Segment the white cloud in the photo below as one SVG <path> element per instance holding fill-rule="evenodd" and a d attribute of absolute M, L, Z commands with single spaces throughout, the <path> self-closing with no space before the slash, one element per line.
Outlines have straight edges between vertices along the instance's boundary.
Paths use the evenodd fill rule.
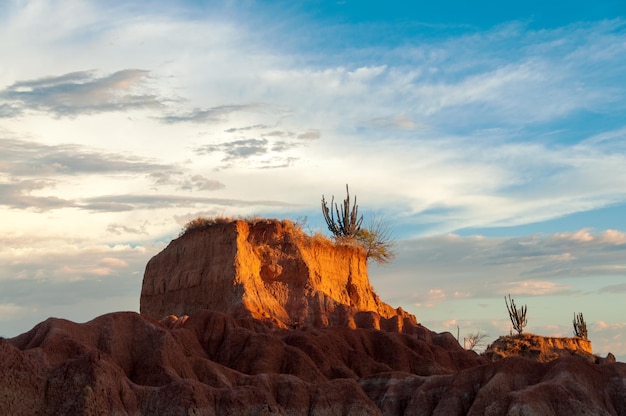
<path fill-rule="evenodd" d="M 128 262 L 122 259 L 117 258 L 113 257 L 106 257 L 101 260 L 99 264 L 107 267 L 116 268 L 124 268 L 129 266 Z"/>
<path fill-rule="evenodd" d="M 46 111 L 57 117 L 72 116 L 114 111 L 126 111 L 161 106 L 160 99 L 152 94 L 145 94 L 143 84 L 148 75 L 148 70 L 124 69 L 108 75 L 99 77 L 91 72 L 85 71 L 69 73 L 58 76 L 49 76 L 33 80 L 19 81 L 0 91 L 0 101 L 6 101 L 6 105 L 11 105 L 16 111 L 23 112 L 30 110 Z"/>
<path fill-rule="evenodd" d="M 221 121 L 214 126 L 186 126 L 181 148 L 215 148 L 229 142 L 257 142 L 264 129 L 249 130 L 244 137 L 225 140 L 220 136 L 241 118 L 253 118 L 257 126 L 275 125 L 278 117 L 284 130 L 324 132 L 323 138 L 305 149 L 276 142 L 273 150 L 291 149 L 288 155 L 267 154 L 255 163 L 247 163 L 262 150 L 255 147 L 221 149 L 232 162 L 218 167 L 241 172 L 254 167 L 288 168 L 298 175 L 288 175 L 274 190 L 286 195 L 290 178 L 300 176 L 298 168 L 319 170 L 315 186 L 325 185 L 337 169 L 355 173 L 354 185 L 371 192 L 375 201 L 381 194 L 408 205 L 406 215 L 433 221 L 432 232 L 448 232 L 458 227 L 512 225 L 548 219 L 622 200 L 621 191 L 624 185 L 623 158 L 618 157 L 609 166 L 603 145 L 596 146 L 593 157 L 580 158 L 587 148 L 553 147 L 538 142 L 522 143 L 517 139 L 526 127 L 589 108 L 599 103 L 571 87 L 582 81 L 595 98 L 607 91 L 605 77 L 596 71 L 584 71 L 587 60 L 576 51 L 592 49 L 593 41 L 603 46 L 602 63 L 614 65 L 618 56 L 613 50 L 619 47 L 619 22 L 583 25 L 564 30 L 532 32 L 519 25 L 503 26 L 481 34 L 462 35 L 456 39 L 373 54 L 370 62 L 326 61 L 318 55 L 304 60 L 270 41 L 275 32 L 262 39 L 240 20 L 206 13 L 190 23 L 179 13 L 163 14 L 157 8 L 142 16 L 128 17 L 129 7 L 109 8 L 103 16 L 117 16 L 116 24 L 100 25 L 91 38 L 70 47 L 81 48 L 115 38 L 113 49 L 121 50 L 126 66 L 97 76 L 83 68 L 9 81 L 7 92 L 27 87 L 94 86 L 70 96 L 69 102 L 88 100 L 83 112 L 115 105 L 109 87 L 124 92 L 135 86 L 146 90 L 132 96 L 131 107 L 141 95 L 163 108 L 151 109 L 152 121 Z M 50 10 L 43 5 L 22 9 L 27 22 L 43 19 Z M 201 161 L 188 150 L 190 176 L 207 174 L 192 170 L 215 163 L 214 158 Z M 59 100 L 48 94 L 32 102 L 33 107 L 57 109 Z M 87 24 L 98 18 L 98 6 L 89 2 L 85 9 Z M 55 42 L 72 39 L 70 35 L 88 29 L 74 20 L 65 38 L 59 37 Z M 167 52 L 167 60 L 158 64 L 154 59 L 154 43 Z M 163 147 L 162 158 L 167 161 L 169 148 L 166 137 L 154 137 Z M 261 108 L 283 109 L 273 117 Z M 343 51 L 346 57 L 359 54 L 358 48 Z M 389 177 L 395 178 L 398 186 L 388 189 Z M 102 209 L 120 210 L 120 205 L 102 205 Z M 82 106 L 72 106 L 71 114 L 78 115 Z M 142 83 L 148 70 L 151 86 Z M 192 74 L 191 68 L 213 68 Z M 128 62 L 144 70 L 128 70 Z M 575 188 L 563 185 L 574 181 L 579 185 Z M 333 154 L 342 156 L 335 166 Z M 168 91 L 177 91 L 167 101 Z M 378 138 L 393 136 L 382 143 Z M 124 82 L 113 82 L 122 75 Z M 230 188 L 227 180 L 218 181 Z"/>
<path fill-rule="evenodd" d="M 125 3 L 24 1 L 10 3 L 0 16 L 0 46 L 0 114 L 2 118 L 0 168 L 1 260 L 9 265 L 0 280 L 13 282 L 7 296 L 35 288 L 34 283 L 50 278 L 50 296 L 35 297 L 30 304 L 51 307 L 65 280 L 74 280 L 85 294 L 93 293 L 100 278 L 108 297 L 120 296 L 120 272 L 139 273 L 153 249 L 177 234 L 179 227 L 196 214 L 236 216 L 250 214 L 277 216 L 317 213 L 320 195 L 342 191 L 344 182 L 358 195 L 362 209 L 388 212 L 405 237 L 431 235 L 402 242 L 400 257 L 384 273 L 401 288 L 386 291 L 399 304 L 439 305 L 500 296 L 505 292 L 542 296 L 583 291 L 579 286 L 559 279 L 623 275 L 626 235 L 617 229 L 596 232 L 581 224 L 578 232 L 503 239 L 446 235 L 459 229 L 527 224 L 625 202 L 626 130 L 623 115 L 626 105 L 623 20 L 579 24 L 536 32 L 521 24 L 505 24 L 483 32 L 459 28 L 448 38 L 412 38 L 393 45 L 360 45 L 361 36 L 347 36 L 333 43 L 339 29 L 350 35 L 355 28 L 322 26 L 292 12 L 226 2 L 193 11 L 169 2 Z M 601 285 L 607 294 L 623 292 L 623 287 L 612 282 Z"/>
<path fill-rule="evenodd" d="M 522 281 L 520 282 L 513 282 L 503 285 L 504 286 L 499 292 L 503 294 L 534 296 L 561 294 L 565 295 L 573 293 L 570 285 L 557 284 L 557 283 L 549 281 Z"/>
<path fill-rule="evenodd" d="M 562 295 L 567 296 L 589 290 L 571 282 L 596 282 L 594 292 L 619 292 L 621 285 L 603 287 L 600 278 L 625 275 L 626 267 L 624 260 L 626 244 L 617 244 L 626 234 L 616 230 L 597 232 L 584 228 L 578 232 L 508 238 L 489 238 L 477 236 L 463 237 L 456 235 L 425 237 L 398 242 L 399 253 L 395 261 L 386 267 L 371 269 L 373 278 L 384 275 L 377 286 L 384 294 L 398 303 L 432 307 L 452 297 L 456 299 L 481 298 L 499 298 L 506 294 L 530 296 Z"/>
<path fill-rule="evenodd" d="M 417 307 L 425 307 L 430 308 L 434 307 L 437 303 L 442 301 L 448 297 L 444 291 L 440 289 L 429 289 L 427 293 L 422 296 L 418 295 L 413 298 L 416 300 L 414 304 Z"/>
<path fill-rule="evenodd" d="M 4 322 L 9 321 L 16 319 L 20 315 L 24 314 L 28 312 L 28 308 L 10 303 L 0 304 L 0 322 Z"/>
<path fill-rule="evenodd" d="M 626 362 L 626 336 L 624 335 L 626 332 L 626 322 L 608 322 L 600 320 L 587 325 L 589 326 L 589 336 L 595 346 L 594 353 L 605 355 L 610 352 L 617 356 L 619 361 Z"/>

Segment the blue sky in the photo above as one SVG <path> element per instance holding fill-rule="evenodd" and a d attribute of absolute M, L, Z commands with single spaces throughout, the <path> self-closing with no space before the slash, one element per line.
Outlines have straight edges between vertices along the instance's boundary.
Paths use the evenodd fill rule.
<path fill-rule="evenodd" d="M 568 337 L 574 312 L 584 312 L 596 353 L 612 352 L 626 362 L 626 255 L 626 59 L 626 7 L 622 1 L 524 3 L 468 2 L 332 1 L 266 2 L 245 1 L 183 2 L 8 1 L 0 6 L 0 247 L 0 335 L 15 336 L 51 315 L 81 322 L 114 310 L 137 310 L 144 264 L 168 243 L 188 220 L 200 215 L 255 215 L 306 220 L 309 231 L 324 231 L 318 204 L 322 194 L 340 197 L 347 182 L 367 217 L 376 214 L 386 217 L 398 237 L 399 257 L 388 267 L 371 267 L 370 279 L 383 300 L 413 312 L 424 325 L 436 331 L 487 332 L 493 340 L 511 328 L 502 298 L 508 293 L 529 308 L 529 332 Z"/>

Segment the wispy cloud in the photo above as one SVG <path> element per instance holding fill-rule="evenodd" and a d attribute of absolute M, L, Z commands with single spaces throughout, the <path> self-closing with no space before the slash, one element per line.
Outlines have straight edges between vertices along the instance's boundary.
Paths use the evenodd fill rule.
<path fill-rule="evenodd" d="M 266 106 L 258 104 L 241 104 L 237 105 L 223 105 L 206 109 L 195 109 L 185 114 L 164 116 L 159 119 L 166 123 L 179 123 L 183 122 L 204 123 L 217 123 L 227 121 L 229 115 L 242 112 L 257 112 L 263 110 Z"/>
<path fill-rule="evenodd" d="M 149 222 L 146 220 L 144 223 L 138 226 L 132 226 L 116 223 L 111 223 L 107 226 L 106 231 L 113 234 L 117 235 L 121 235 L 122 233 L 127 234 L 144 235 L 148 235 L 146 228 Z"/>
<path fill-rule="evenodd" d="M 241 167 L 243 161 L 248 167 L 264 169 L 290 166 L 299 157 L 289 156 L 288 152 L 306 146 L 308 141 L 319 139 L 319 131 L 311 130 L 297 135 L 292 133 L 280 134 L 276 131 L 261 135 L 263 138 L 247 138 L 202 145 L 194 149 L 195 154 L 199 156 L 217 156 L 221 162 L 215 169 L 226 169 L 237 166 Z M 289 136 L 285 139 L 281 139 L 285 136 Z"/>
<path fill-rule="evenodd" d="M 94 114 L 115 111 L 126 111 L 135 109 L 156 108 L 162 105 L 161 100 L 155 95 L 149 92 L 146 82 L 150 71 L 134 69 L 124 69 L 108 75 L 99 76 L 93 71 L 74 72 L 61 75 L 17 82 L 0 91 L 0 103 L 10 108 L 9 116 L 29 110 L 46 112 L 58 117 L 73 117 L 83 114 Z"/>
<path fill-rule="evenodd" d="M 137 209 L 160 209 L 176 207 L 188 208 L 203 204 L 234 207 L 260 206 L 269 207 L 285 207 L 294 206 L 293 204 L 286 202 L 274 200 L 250 200 L 200 197 L 176 195 L 151 195 L 129 194 L 127 195 L 105 195 L 92 198 L 88 198 L 80 201 L 78 206 L 82 209 L 93 211 L 110 211 L 114 212 L 123 211 L 129 211 Z"/>
<path fill-rule="evenodd" d="M 157 162 L 145 158 L 100 150 L 77 144 L 46 145 L 32 140 L 11 139 L 0 138 L 0 146 L 3 150 L 0 156 L 0 163 L 4 173 L 14 177 L 50 177 L 58 175 L 100 174 L 123 173 L 158 172 L 174 168 L 171 164 Z"/>
<path fill-rule="evenodd" d="M 0 205 L 16 209 L 32 209 L 36 211 L 45 211 L 53 209 L 77 207 L 81 206 L 80 198 L 64 197 L 56 188 L 68 177 L 81 177 L 85 175 L 107 175 L 111 176 L 142 173 L 153 174 L 174 169 L 172 165 L 159 163 L 149 159 L 98 150 L 76 144 L 48 145 L 32 141 L 0 138 L 0 146 L 4 149 L 0 155 L 0 163 L 3 175 L 0 179 Z"/>
<path fill-rule="evenodd" d="M 34 191 L 52 187 L 54 183 L 47 181 L 19 180 L 8 183 L 0 183 L 0 204 L 10 208 L 19 209 L 32 209 L 37 212 L 41 212 L 53 209 L 71 207 L 75 207 L 75 202 L 67 199 L 60 198 L 56 196 L 37 196 L 30 194 Z"/>
<path fill-rule="evenodd" d="M 268 143 L 269 143 L 267 139 L 245 139 L 222 143 L 215 145 L 205 145 L 198 148 L 194 151 L 199 155 L 210 154 L 216 152 L 223 152 L 226 154 L 225 161 L 236 159 L 242 159 L 253 156 L 263 155 L 269 151 Z"/>
<path fill-rule="evenodd" d="M 570 285 L 559 284 L 551 281 L 519 281 L 502 285 L 500 289 L 500 294 L 505 294 L 529 296 L 558 295 L 570 295 L 576 292 L 574 291 Z"/>
<path fill-rule="evenodd" d="M 29 312 L 28 308 L 11 303 L 4 303 L 0 305 L 0 321 L 10 321 L 18 319 L 20 315 L 22 315 Z"/>
<path fill-rule="evenodd" d="M 564 296 L 589 290 L 574 286 L 569 279 L 596 281 L 601 276 L 620 276 L 626 273 L 626 244 L 624 232 L 613 230 L 597 232 L 586 229 L 573 233 L 562 233 L 511 238 L 463 237 L 452 235 L 420 238 L 402 241 L 396 261 L 383 270 L 375 270 L 374 274 L 383 273 L 387 276 L 383 284 L 387 293 L 401 303 L 432 307 L 445 300 L 475 298 L 498 298 L 507 293 L 528 296 L 560 295 Z M 595 282 L 595 293 L 605 292 L 618 293 L 624 289 L 623 285 L 612 285 L 604 287 Z M 415 287 L 413 291 L 406 291 L 407 287 Z"/>
<path fill-rule="evenodd" d="M 604 287 L 600 288 L 600 293 L 608 293 L 621 294 L 626 293 L 626 283 L 624 284 L 609 285 Z M 626 274 L 626 266 L 623 266 L 623 273 Z"/>
<path fill-rule="evenodd" d="M 150 173 L 146 176 L 151 180 L 152 180 L 155 186 L 161 186 L 174 185 L 178 190 L 193 191 L 213 191 L 220 190 L 225 188 L 226 185 L 214 179 L 208 178 L 202 175 L 196 174 L 195 175 L 185 174 L 181 171 L 159 171 Z"/>
<path fill-rule="evenodd" d="M 0 248 L 0 260 L 4 266 L 0 272 L 0 279 L 3 289 L 0 295 L 0 310 L 7 321 L 3 320 L 2 336 L 13 336 L 26 331 L 31 327 L 50 316 L 72 312 L 74 321 L 82 321 L 92 318 L 94 313 L 103 313 L 107 311 L 125 309 L 138 310 L 135 305 L 139 298 L 143 268 L 150 257 L 163 248 L 162 244 L 127 245 L 121 244 L 114 245 L 94 244 L 86 239 L 70 241 L 62 235 L 36 239 L 13 237 L 10 245 L 2 244 Z M 85 309 L 85 304 L 93 304 L 93 309 Z"/>

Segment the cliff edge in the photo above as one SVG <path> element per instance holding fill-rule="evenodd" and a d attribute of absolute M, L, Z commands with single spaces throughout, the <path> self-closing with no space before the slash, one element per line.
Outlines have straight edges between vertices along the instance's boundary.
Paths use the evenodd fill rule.
<path fill-rule="evenodd" d="M 322 236 L 308 236 L 290 221 L 268 220 L 263 219 L 208 222 L 187 230 L 147 263 L 143 281 L 140 302 L 140 313 L 160 320 L 169 315 L 189 315 L 198 310 L 205 309 L 227 313 L 237 318 L 249 317 L 272 323 L 282 328 L 340 326 L 352 328 L 373 328 L 396 332 L 406 331 L 418 324 L 416 318 L 400 308 L 396 309 L 381 301 L 369 283 L 366 254 L 359 245 L 338 244 Z"/>
<path fill-rule="evenodd" d="M 603 359 L 593 354 L 591 341 L 578 337 L 571 338 L 563 337 L 548 337 L 525 333 L 516 335 L 502 336 L 489 345 L 482 355 L 492 361 L 497 361 L 510 356 L 517 356 L 526 358 L 541 362 L 549 362 L 565 356 L 578 356 L 592 363 L 602 360 L 611 360 L 610 355 Z"/>
<path fill-rule="evenodd" d="M 21 415 L 291 415 L 626 415 L 626 364 L 608 358 L 590 362 L 591 344 L 583 340 L 530 336 L 502 337 L 489 347 L 492 357 L 464 350 L 450 333 L 437 334 L 416 323 L 415 317 L 381 302 L 368 282 L 365 252 L 355 245 L 337 245 L 323 237 L 309 237 L 287 220 L 199 222 L 150 261 L 146 268 L 141 297 L 141 313 L 115 312 L 82 324 L 52 317 L 13 339 L 0 339 L 0 414 Z"/>

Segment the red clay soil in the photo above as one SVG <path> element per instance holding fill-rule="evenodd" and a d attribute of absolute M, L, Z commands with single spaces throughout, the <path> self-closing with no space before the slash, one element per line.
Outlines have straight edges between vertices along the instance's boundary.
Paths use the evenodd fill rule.
<path fill-rule="evenodd" d="M 367 329 L 353 329 L 342 327 L 283 329 L 250 318 L 237 320 L 220 312 L 201 310 L 184 319 L 170 318 L 161 322 L 130 312 L 111 313 L 84 324 L 51 318 L 18 337 L 0 340 L 0 413 L 10 415 L 403 415 L 515 415 L 626 414 L 626 363 L 593 364 L 579 357 L 564 357 L 546 364 L 514 356 L 494 362 L 462 349 L 450 334 L 436 334 L 419 325 L 411 334 Z"/>

